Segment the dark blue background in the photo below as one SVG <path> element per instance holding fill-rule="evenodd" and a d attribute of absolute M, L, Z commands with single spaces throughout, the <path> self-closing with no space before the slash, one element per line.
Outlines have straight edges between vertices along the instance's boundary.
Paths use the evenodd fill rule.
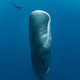
<path fill-rule="evenodd" d="M 30 58 L 30 54 L 29 37 L 29 27 L 28 22 L 29 24 L 29 19 L 30 13 L 34 10 L 39 9 L 47 11 L 51 16 L 52 21 L 51 24 L 52 42 L 52 52 L 51 67 L 50 71 L 47 77 L 47 80 L 80 80 L 80 1 L 78 0 L 0 0 L 0 80 L 37 80 L 35 73 L 33 71 Z M 20 10 L 15 8 L 11 3 L 14 3 L 21 6 L 23 8 Z"/>

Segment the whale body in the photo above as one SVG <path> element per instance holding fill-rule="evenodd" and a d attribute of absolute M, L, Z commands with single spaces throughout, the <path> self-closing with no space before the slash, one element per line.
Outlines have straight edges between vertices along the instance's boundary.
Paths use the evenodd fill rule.
<path fill-rule="evenodd" d="M 37 76 L 39 80 L 45 80 L 46 76 L 49 71 L 50 67 L 51 52 L 51 41 L 52 41 L 50 28 L 50 24 L 51 20 L 50 15 L 46 12 L 42 10 L 36 10 L 32 12 L 29 19 L 29 34 L 30 44 L 31 54 L 31 58 L 33 69 Z"/>

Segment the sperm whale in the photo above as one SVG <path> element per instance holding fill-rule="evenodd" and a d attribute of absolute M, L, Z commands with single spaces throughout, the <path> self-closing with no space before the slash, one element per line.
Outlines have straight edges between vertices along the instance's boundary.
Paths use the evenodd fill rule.
<path fill-rule="evenodd" d="M 49 71 L 50 67 L 51 52 L 51 45 L 52 39 L 51 35 L 50 26 L 51 19 L 50 15 L 46 12 L 42 10 L 36 10 L 32 12 L 29 18 L 29 34 L 30 44 L 31 58 L 32 64 L 34 71 L 37 76 L 38 79 L 41 80 L 45 80 L 46 77 Z"/>

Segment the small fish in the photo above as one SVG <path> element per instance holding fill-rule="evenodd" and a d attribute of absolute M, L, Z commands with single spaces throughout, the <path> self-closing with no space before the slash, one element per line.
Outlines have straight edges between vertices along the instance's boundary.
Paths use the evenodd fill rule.
<path fill-rule="evenodd" d="M 11 3 L 14 7 L 21 10 L 23 8 L 21 6 L 14 4 L 16 3 Z"/>

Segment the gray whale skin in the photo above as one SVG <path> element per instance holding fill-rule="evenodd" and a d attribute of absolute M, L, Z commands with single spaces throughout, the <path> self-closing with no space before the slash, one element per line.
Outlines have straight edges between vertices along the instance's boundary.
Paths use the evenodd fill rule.
<path fill-rule="evenodd" d="M 32 12 L 29 19 L 29 34 L 30 44 L 31 54 L 31 58 L 33 69 L 39 80 L 45 80 L 46 76 L 49 71 L 50 67 L 51 52 L 51 40 L 52 42 L 51 38 L 50 25 L 51 20 L 50 15 L 46 12 L 42 10 L 36 10 Z"/>

